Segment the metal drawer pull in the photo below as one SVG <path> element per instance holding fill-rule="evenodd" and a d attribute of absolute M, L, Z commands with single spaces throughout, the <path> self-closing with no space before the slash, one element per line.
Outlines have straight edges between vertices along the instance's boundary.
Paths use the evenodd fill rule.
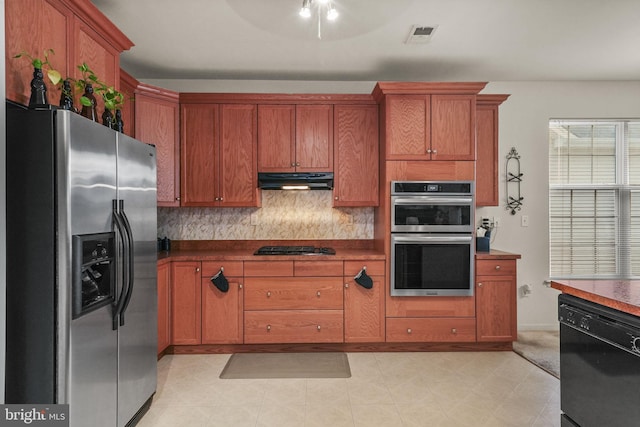
<path fill-rule="evenodd" d="M 452 328 L 451 330 L 452 334 L 457 334 L 457 330 L 456 328 Z"/>
<path fill-rule="evenodd" d="M 478 287 L 482 287 L 483 285 L 483 283 L 478 283 Z"/>
<path fill-rule="evenodd" d="M 320 297 L 321 295 L 320 291 L 317 291 L 316 295 L 318 296 L 316 297 Z"/>
<path fill-rule="evenodd" d="M 317 325 L 317 330 L 320 331 L 321 330 L 321 326 L 319 325 Z"/>
<path fill-rule="evenodd" d="M 266 328 L 267 332 L 270 332 L 271 328 L 271 325 L 267 325 Z"/>
<path fill-rule="evenodd" d="M 500 270 L 501 268 L 501 266 L 500 265 L 496 265 L 495 268 L 496 270 Z"/>
<path fill-rule="evenodd" d="M 269 291 L 267 291 L 266 295 L 268 299 L 271 295 L 271 292 Z"/>
<path fill-rule="evenodd" d="M 412 329 L 411 328 L 407 328 L 407 333 L 410 334 L 412 333 Z"/>

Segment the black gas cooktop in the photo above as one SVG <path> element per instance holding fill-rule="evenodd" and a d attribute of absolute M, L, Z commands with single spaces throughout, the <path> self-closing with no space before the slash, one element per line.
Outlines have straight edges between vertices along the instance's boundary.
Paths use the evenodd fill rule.
<path fill-rule="evenodd" d="M 332 248 L 326 247 L 302 246 L 263 246 L 254 252 L 254 255 L 335 255 L 336 251 Z"/>

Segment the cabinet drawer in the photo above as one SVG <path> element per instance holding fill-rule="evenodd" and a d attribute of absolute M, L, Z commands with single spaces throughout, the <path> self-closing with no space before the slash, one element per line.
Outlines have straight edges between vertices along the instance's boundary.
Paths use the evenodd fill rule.
<path fill-rule="evenodd" d="M 516 260 L 501 260 L 497 259 L 495 260 L 476 260 L 476 276 L 487 275 L 516 275 Z"/>
<path fill-rule="evenodd" d="M 243 277 L 243 261 L 202 261 L 202 279 L 208 278 L 207 279 L 216 274 L 223 268 L 224 269 L 223 274 L 227 277 Z"/>
<path fill-rule="evenodd" d="M 293 276 L 293 261 L 246 261 L 244 264 L 244 277 L 263 277 L 286 276 Z"/>
<path fill-rule="evenodd" d="M 343 261 L 294 261 L 294 275 L 302 277 L 307 276 L 327 277 L 330 276 L 343 276 Z"/>
<path fill-rule="evenodd" d="M 386 342 L 471 342 L 475 341 L 476 333 L 476 323 L 474 318 L 387 318 L 386 323 Z"/>
<path fill-rule="evenodd" d="M 304 278 L 280 277 L 278 278 L 245 278 L 244 300 L 245 310 L 302 309 L 343 309 L 343 299 L 342 278 Z"/>
<path fill-rule="evenodd" d="M 244 326 L 244 340 L 245 344 L 268 343 L 314 343 L 343 342 L 343 310 L 275 310 L 273 311 L 245 311 Z"/>
<path fill-rule="evenodd" d="M 366 271 L 367 275 L 372 276 L 384 276 L 385 272 L 385 261 L 369 261 L 363 260 L 361 261 L 344 261 L 344 275 L 347 276 L 352 277 L 358 274 L 363 267 L 366 267 Z"/>

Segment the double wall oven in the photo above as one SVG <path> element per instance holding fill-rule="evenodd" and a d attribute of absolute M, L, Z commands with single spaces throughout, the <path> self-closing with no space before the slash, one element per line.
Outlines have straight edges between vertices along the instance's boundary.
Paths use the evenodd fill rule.
<path fill-rule="evenodd" d="M 470 181 L 393 181 L 391 191 L 391 263 L 390 292 L 392 296 L 473 296 L 474 262 L 474 183 Z"/>

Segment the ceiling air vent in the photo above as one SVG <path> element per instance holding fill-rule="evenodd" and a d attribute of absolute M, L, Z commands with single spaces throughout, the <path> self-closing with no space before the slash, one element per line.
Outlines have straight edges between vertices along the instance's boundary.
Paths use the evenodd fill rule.
<path fill-rule="evenodd" d="M 405 42 L 407 44 L 415 44 L 428 43 L 431 39 L 434 33 L 438 26 L 432 26 L 414 25 L 411 29 L 408 37 Z"/>

